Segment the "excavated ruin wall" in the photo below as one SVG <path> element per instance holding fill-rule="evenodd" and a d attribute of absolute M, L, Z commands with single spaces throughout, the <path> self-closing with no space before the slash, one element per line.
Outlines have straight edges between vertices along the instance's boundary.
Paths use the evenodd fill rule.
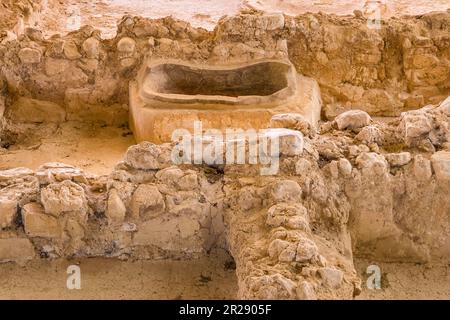
<path fill-rule="evenodd" d="M 371 120 L 369 115 L 361 111 L 352 111 L 322 124 L 320 135 L 313 133 L 294 115 L 273 120 L 272 126 L 304 131 L 305 149 L 282 153 L 280 174 L 272 177 L 262 177 L 251 172 L 257 168 L 233 166 L 222 168 L 205 166 L 173 167 L 169 157 L 171 146 L 145 143 L 132 147 L 109 177 L 95 177 L 68 165 L 48 163 L 35 172 L 23 168 L 0 172 L 0 261 L 21 261 L 37 257 L 106 256 L 124 258 L 191 258 L 217 247 L 227 247 L 236 259 L 240 298 L 351 298 L 360 290 L 352 260 L 353 253 L 383 261 L 447 263 L 450 255 L 449 192 L 450 162 L 449 129 L 450 103 L 448 99 L 442 103 L 407 112 L 388 124 Z M 414 75 L 423 71 L 420 86 L 434 93 L 422 101 L 433 102 L 448 93 L 448 46 L 444 46 L 448 32 L 448 12 L 389 21 L 385 36 L 373 45 L 374 31 L 366 32 L 363 21 L 320 15 L 306 15 L 298 17 L 244 15 L 223 19 L 213 33 L 191 27 L 186 23 L 169 18 L 154 20 L 126 17 L 120 25 L 117 38 L 103 41 L 90 26 L 61 38 L 43 39 L 39 31 L 28 29 L 20 39 L 0 46 L 1 73 L 0 86 L 6 117 L 1 120 L 8 134 L 20 129 L 20 124 L 57 123 L 68 120 L 97 121 L 118 125 L 127 121 L 128 84 L 146 53 L 155 57 L 168 57 L 200 62 L 236 61 L 271 57 L 290 58 L 300 72 L 317 79 L 322 88 L 326 113 L 333 113 L 342 102 L 345 108 L 363 109 L 375 114 L 391 115 L 412 107 L 393 103 L 399 93 L 417 90 L 414 82 L 408 83 L 403 50 L 389 43 L 397 43 L 419 55 L 424 54 L 434 62 L 410 73 Z M 375 64 L 390 76 L 362 77 Z M 341 42 L 340 50 L 355 50 L 347 55 L 324 51 L 328 47 Z M 320 19 L 332 21 L 339 29 L 325 42 L 328 25 Z M 360 98 L 360 88 L 370 96 L 374 91 L 390 99 Z M 328 66 L 330 73 L 322 72 L 313 58 Z M 410 42 L 393 40 L 410 31 Z M 333 65 L 336 56 L 347 61 Z M 407 20 L 418 30 L 409 31 Z"/>
<path fill-rule="evenodd" d="M 17 39 L 17 37 L 21 35 L 26 27 L 36 25 L 40 20 L 42 16 L 42 12 L 48 7 L 48 0 L 0 0 L 0 43 L 6 41 Z"/>
<path fill-rule="evenodd" d="M 144 57 L 161 58 L 174 58 L 192 62 L 227 63 L 257 60 L 265 58 L 288 59 L 293 62 L 299 73 L 316 79 L 321 87 L 325 117 L 331 118 L 348 109 L 360 109 L 377 116 L 398 116 L 403 111 L 418 108 L 430 103 L 440 103 L 450 92 L 450 13 L 442 12 L 413 17 L 393 18 L 383 22 L 382 30 L 371 30 L 363 17 L 341 17 L 323 14 L 304 14 L 294 18 L 280 14 L 263 15 L 256 13 L 223 18 L 213 32 L 191 27 L 188 23 L 170 18 L 154 20 L 125 17 L 118 27 L 118 34 L 113 40 L 101 40 L 100 31 L 85 26 L 79 31 L 45 40 L 40 30 L 27 28 L 17 41 L 4 42 L 0 45 L 1 77 L 6 79 L 8 94 L 7 108 L 19 114 L 10 116 L 17 122 L 42 122 L 42 112 L 52 115 L 51 120 L 56 122 L 66 120 L 101 121 L 108 124 L 121 124 L 127 121 L 128 81 L 133 79 Z"/>

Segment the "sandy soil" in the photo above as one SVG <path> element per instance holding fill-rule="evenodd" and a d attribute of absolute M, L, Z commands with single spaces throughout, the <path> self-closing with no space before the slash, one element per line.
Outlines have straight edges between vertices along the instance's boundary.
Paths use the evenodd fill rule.
<path fill-rule="evenodd" d="M 366 0 L 319 0 L 314 2 L 305 0 L 132 0 L 94 0 L 90 1 L 68 0 L 61 1 L 50 0 L 52 7 L 45 15 L 41 28 L 47 31 L 48 35 L 60 32 L 67 32 L 78 29 L 81 25 L 90 24 L 101 30 L 104 38 L 110 38 L 115 36 L 117 22 L 122 17 L 127 14 L 152 18 L 158 18 L 170 16 L 188 21 L 194 26 L 212 30 L 220 18 L 225 15 L 232 15 L 238 13 L 241 9 L 252 8 L 268 12 L 283 12 L 289 15 L 296 15 L 307 12 L 321 12 L 343 15 L 352 14 L 354 10 L 363 10 Z M 386 0 L 389 12 L 386 16 L 410 14 L 420 14 L 432 11 L 443 11 L 450 8 L 449 0 L 437 0 L 433 1 L 423 0 Z"/>
<path fill-rule="evenodd" d="M 122 158 L 129 146 L 135 144 L 135 140 L 129 129 L 125 128 L 109 127 L 72 122 L 62 123 L 55 133 L 47 134 L 45 128 L 41 128 L 41 132 L 31 135 L 6 149 L 0 149 L 0 170 L 22 166 L 32 169 L 36 169 L 45 162 L 61 162 L 79 167 L 87 172 L 102 175 L 110 173 L 112 169 Z"/>
<path fill-rule="evenodd" d="M 264 11 L 280 11 L 290 15 L 297 15 L 306 12 L 317 12 L 321 11 L 325 13 L 332 13 L 340 15 L 344 15 L 353 14 L 353 10 L 362 10 L 367 1 L 365 0 L 319 0 L 315 1 L 297 0 L 244 0 L 245 5 Z M 448 0 L 384 0 L 390 12 L 390 15 L 396 16 L 421 14 L 432 11 L 444 11 L 448 8 L 450 8 L 450 4 Z"/>
<path fill-rule="evenodd" d="M 96 258 L 67 261 L 63 260 L 50 261 L 38 260 L 29 263 L 22 267 L 15 264 L 0 264 L 0 299 L 235 299 L 237 290 L 236 275 L 231 267 L 232 261 L 226 253 L 220 251 L 196 260 L 188 261 L 121 261 L 112 259 Z M 367 266 L 374 263 L 369 261 L 357 259 L 356 266 L 363 280 L 363 291 L 357 300 L 400 299 L 450 299 L 450 268 L 443 266 L 427 266 L 410 264 L 384 263 L 378 264 L 382 271 L 382 288 L 378 290 L 368 290 L 365 284 L 367 277 L 365 273 Z M 69 290 L 66 286 L 68 265 L 79 264 L 81 271 L 81 290 Z"/>
<path fill-rule="evenodd" d="M 141 16 L 149 18 L 159 18 L 170 16 L 190 22 L 194 26 L 212 30 L 220 18 L 225 15 L 232 15 L 238 13 L 241 7 L 241 0 L 224 0 L 220 1 L 212 0 L 137 0 L 130 1 L 122 0 L 100 0 L 86 1 L 66 0 L 57 2 L 49 11 L 44 18 L 40 27 L 49 35 L 63 31 L 67 32 L 78 29 L 82 25 L 89 24 L 94 26 L 101 31 L 104 38 L 111 38 L 115 36 L 116 32 L 117 23 L 124 15 Z M 64 6 L 58 4 L 63 2 Z"/>
<path fill-rule="evenodd" d="M 237 283 L 235 272 L 230 266 L 230 258 L 225 252 L 217 252 L 209 256 L 189 261 L 139 261 L 133 262 L 99 258 L 86 259 L 69 261 L 65 260 L 58 260 L 52 261 L 38 260 L 30 262 L 23 267 L 13 264 L 0 264 L 0 299 L 170 299 L 236 299 Z M 66 284 L 68 276 L 67 269 L 69 265 L 79 265 L 81 272 L 81 290 L 68 290 Z"/>
<path fill-rule="evenodd" d="M 356 298 L 359 300 L 381 300 L 428 299 L 441 299 L 446 300 L 450 299 L 450 265 L 447 266 L 443 265 L 438 266 L 413 264 L 407 263 L 377 263 L 362 259 L 356 259 L 355 264 L 357 270 L 362 280 L 362 294 Z M 367 267 L 374 264 L 378 265 L 381 270 L 381 289 L 377 290 L 368 289 L 366 284 L 368 275 L 366 273 Z"/>

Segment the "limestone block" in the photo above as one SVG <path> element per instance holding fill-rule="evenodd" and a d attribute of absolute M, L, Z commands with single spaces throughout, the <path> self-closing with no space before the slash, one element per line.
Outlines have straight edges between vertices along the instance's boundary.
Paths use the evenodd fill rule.
<path fill-rule="evenodd" d="M 381 175 L 387 172 L 388 164 L 385 159 L 383 155 L 380 155 L 375 153 L 371 153 L 363 152 L 356 159 L 356 163 L 360 169 L 361 168 L 363 173 L 367 175 Z"/>
<path fill-rule="evenodd" d="M 68 212 L 76 212 L 83 214 L 87 212 L 87 202 L 84 189 L 80 186 L 69 180 L 66 180 L 60 183 L 54 183 L 49 185 L 41 191 L 41 202 L 45 208 L 45 212 L 56 217 Z"/>
<path fill-rule="evenodd" d="M 272 117 L 270 124 L 270 128 L 283 128 L 301 131 L 305 135 L 309 135 L 311 128 L 311 124 L 306 120 L 304 116 L 298 113 L 286 113 L 282 114 L 278 114 Z"/>
<path fill-rule="evenodd" d="M 65 180 L 71 180 L 75 182 L 82 183 L 87 183 L 87 181 L 83 171 L 82 170 L 71 165 L 55 162 L 47 163 L 42 165 L 37 169 L 36 173 L 36 177 L 38 178 L 41 185 L 45 184 L 49 184 L 57 182 L 61 182 Z"/>
<path fill-rule="evenodd" d="M 128 56 L 132 55 L 135 51 L 136 47 L 136 43 L 134 39 L 127 37 L 123 37 L 125 38 L 120 39 L 117 45 L 117 50 L 123 54 L 127 54 Z"/>
<path fill-rule="evenodd" d="M 368 113 L 360 110 L 352 110 L 339 114 L 335 119 L 335 121 L 339 130 L 352 129 L 356 129 L 364 127 L 369 125 L 371 121 L 371 118 Z"/>
<path fill-rule="evenodd" d="M 16 168 L 5 170 L 1 170 L 0 173 L 0 182 L 6 182 L 12 180 L 23 178 L 27 176 L 33 175 L 34 173 L 31 169 L 22 167 L 18 167 L 20 168 Z"/>
<path fill-rule="evenodd" d="M 77 46 L 74 42 L 70 41 L 69 41 L 65 43 L 64 48 L 64 53 L 67 59 L 72 60 L 76 60 L 81 58 L 82 56 L 79 52 L 79 50 Z"/>
<path fill-rule="evenodd" d="M 19 51 L 19 57 L 22 63 L 27 64 L 37 64 L 41 62 L 42 55 L 40 51 L 38 49 L 30 48 L 24 48 Z"/>
<path fill-rule="evenodd" d="M 296 252 L 296 256 L 295 260 L 298 262 L 304 262 L 309 261 L 318 255 L 318 249 L 316 245 L 312 240 L 305 238 L 301 238 L 298 242 Z"/>
<path fill-rule="evenodd" d="M 23 238 L 8 238 L 6 239 L 0 239 L 0 262 L 4 262 L 15 261 L 21 262 L 33 259 L 35 257 L 35 253 L 34 248 L 32 244 L 29 239 Z"/>
<path fill-rule="evenodd" d="M 110 223 L 114 224 L 118 224 L 123 222 L 126 214 L 126 208 L 123 202 L 119 196 L 117 190 L 115 189 L 111 189 L 109 193 L 106 214 Z"/>
<path fill-rule="evenodd" d="M 407 143 L 411 143 L 415 139 L 419 138 L 429 133 L 432 129 L 431 122 L 429 118 L 425 112 L 420 110 L 418 111 L 410 112 L 402 114 L 399 126 L 400 133 L 402 134 L 404 138 Z"/>
<path fill-rule="evenodd" d="M 389 164 L 393 167 L 399 167 L 403 166 L 407 164 L 411 161 L 412 158 L 410 153 L 408 152 L 402 152 L 400 153 L 394 153 L 385 155 L 385 157 Z"/>
<path fill-rule="evenodd" d="M 3 198 L 0 198 L 0 229 L 5 228 L 11 227 L 13 223 L 15 216 L 17 213 L 17 201 Z"/>
<path fill-rule="evenodd" d="M 134 218 L 139 218 L 139 217 L 148 219 L 154 217 L 159 214 L 163 212 L 165 208 L 165 204 L 164 199 L 162 195 L 159 191 L 157 187 L 153 185 L 147 185 L 143 184 L 138 186 L 132 197 L 131 202 L 131 208 L 132 214 Z"/>
<path fill-rule="evenodd" d="M 133 241 L 135 245 L 156 246 L 164 250 L 186 253 L 197 252 L 202 252 L 205 239 L 202 239 L 200 235 L 200 226 L 198 222 L 189 217 L 180 216 L 182 217 L 174 217 L 170 218 L 158 217 L 143 223 L 134 237 Z"/>
<path fill-rule="evenodd" d="M 128 149 L 124 160 L 126 164 L 136 169 L 149 170 L 153 170 L 162 169 L 171 165 L 171 151 L 168 145 L 156 145 L 152 143 L 147 142 L 143 142 L 139 144 L 132 146 Z"/>
<path fill-rule="evenodd" d="M 355 139 L 369 145 L 373 143 L 380 144 L 382 141 L 382 133 L 376 126 L 370 125 L 361 129 L 361 131 L 356 135 Z"/>
<path fill-rule="evenodd" d="M 439 151 L 432 155 L 431 160 L 432 166 L 438 180 L 443 180 L 447 181 L 450 180 L 450 152 L 446 151 Z"/>
<path fill-rule="evenodd" d="M 48 57 L 45 61 L 45 71 L 46 75 L 50 77 L 67 72 L 68 67 L 69 69 L 70 62 L 64 59 L 57 59 Z"/>
<path fill-rule="evenodd" d="M 291 280 L 287 278 L 280 274 L 274 274 L 272 275 L 265 275 L 257 277 L 250 277 L 246 279 L 246 287 L 239 290 L 245 291 L 240 294 L 244 300 L 245 299 L 272 300 L 273 299 L 293 299 L 296 295 L 296 284 Z"/>
<path fill-rule="evenodd" d="M 294 201 L 292 202 L 300 201 L 302 194 L 302 190 L 298 183 L 292 180 L 282 180 L 274 183 L 270 188 L 270 195 L 272 199 L 276 202 L 281 202 Z"/>
<path fill-rule="evenodd" d="M 337 289 L 342 285 L 343 279 L 343 272 L 340 270 L 334 268 L 326 267 L 327 268 L 322 268 L 317 271 L 322 279 L 324 285 L 329 288 L 333 289 Z"/>
<path fill-rule="evenodd" d="M 296 290 L 297 298 L 300 300 L 317 300 L 317 297 L 314 288 L 312 284 L 306 281 L 302 281 L 298 286 Z"/>
<path fill-rule="evenodd" d="M 85 40 L 82 45 L 82 49 L 85 54 L 87 58 L 94 59 L 98 59 L 100 52 L 100 43 L 98 39 L 92 37 Z"/>
<path fill-rule="evenodd" d="M 32 237 L 55 238 L 60 237 L 60 227 L 58 221 L 55 217 L 46 214 L 41 204 L 35 203 L 30 203 L 25 205 L 22 209 L 22 215 L 25 231 L 28 236 Z"/>
<path fill-rule="evenodd" d="M 11 107 L 8 112 L 9 118 L 13 121 L 17 122 L 34 123 L 43 123 L 47 122 L 58 123 L 65 121 L 66 114 L 65 109 L 53 102 L 33 99 L 24 97 L 20 97 Z"/>
<path fill-rule="evenodd" d="M 338 161 L 338 165 L 339 171 L 344 177 L 350 177 L 352 172 L 352 166 L 349 160 L 348 160 L 344 158 Z"/>

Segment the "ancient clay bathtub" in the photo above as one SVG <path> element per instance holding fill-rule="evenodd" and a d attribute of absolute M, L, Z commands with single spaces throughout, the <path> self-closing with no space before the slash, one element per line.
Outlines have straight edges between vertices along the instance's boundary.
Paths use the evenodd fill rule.
<path fill-rule="evenodd" d="M 177 61 L 150 61 L 143 66 L 136 79 L 130 83 L 130 123 L 137 141 L 148 141 L 159 143 L 171 141 L 172 132 L 177 129 L 193 130 L 195 121 L 202 121 L 202 129 L 216 129 L 223 130 L 227 128 L 244 129 L 261 129 L 267 127 L 272 116 L 277 113 L 294 112 L 301 113 L 314 126 L 320 118 L 320 94 L 317 84 L 314 80 L 298 75 L 292 63 L 284 61 L 266 60 L 238 65 L 215 66 L 198 65 Z"/>

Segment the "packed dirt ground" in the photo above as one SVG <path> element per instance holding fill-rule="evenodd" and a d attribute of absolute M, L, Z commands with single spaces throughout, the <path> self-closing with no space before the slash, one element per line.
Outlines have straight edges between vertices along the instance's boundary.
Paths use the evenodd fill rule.
<path fill-rule="evenodd" d="M 362 13 L 365 1 L 209 1 L 205 0 L 153 1 L 48 1 L 46 9 L 21 6 L 29 1 L 0 0 L 0 130 L 0 177 L 1 203 L 0 261 L 18 260 L 24 266 L 8 263 L 0 265 L 0 299 L 42 298 L 61 299 L 124 298 L 149 299 L 251 299 L 260 298 L 295 299 L 448 299 L 450 290 L 449 182 L 450 141 L 449 14 L 447 1 L 390 1 L 383 12 L 387 27 L 380 32 L 367 31 Z M 129 85 L 144 59 L 168 58 L 196 61 L 201 64 L 276 59 L 290 59 L 298 72 L 315 84 L 308 99 L 322 106 L 322 121 L 316 129 L 298 113 L 269 117 L 270 127 L 280 129 L 291 140 L 283 144 L 279 177 L 260 177 L 253 168 L 242 167 L 198 166 L 174 167 L 168 156 L 173 146 L 137 142 L 127 122 L 129 110 Z M 66 266 L 79 263 L 83 271 L 83 291 L 70 291 L 65 288 Z M 376 263 L 381 269 L 382 290 L 370 290 L 365 286 L 367 265 Z M 229 250 L 236 262 L 221 251 L 210 253 L 212 247 Z M 286 13 L 297 18 L 276 14 L 264 15 L 257 10 Z M 299 131 L 307 139 L 305 145 L 298 143 Z M 15 40 L 12 29 L 26 32 Z M 161 18 L 171 14 L 174 19 L 147 20 L 142 18 Z M 158 128 L 162 131 L 172 127 L 169 121 Z M 21 250 L 8 252 L 12 242 Z M 32 260 L 36 255 L 56 260 Z M 420 16 L 399 18 L 403 14 Z"/>
<path fill-rule="evenodd" d="M 61 260 L 51 261 L 33 261 L 21 267 L 13 264 L 0 264 L 0 271 L 3 276 L 0 282 L 0 299 L 80 299 L 84 300 L 99 299 L 217 299 L 236 299 L 237 281 L 232 260 L 224 254 L 213 253 L 197 260 L 171 261 L 125 261 L 97 258 L 65 261 Z M 360 300 L 374 299 L 393 300 L 409 299 L 413 300 L 430 299 L 448 299 L 450 273 L 448 268 L 395 263 L 384 263 L 380 266 L 383 271 L 381 289 L 368 289 L 366 285 L 362 287 L 362 293 L 356 298 Z M 76 264 L 82 269 L 81 290 L 69 290 L 66 286 L 67 276 L 67 266 Z M 366 268 L 371 262 L 363 259 L 356 259 L 356 265 L 360 276 L 365 281 L 367 277 Z"/>
<path fill-rule="evenodd" d="M 11 264 L 0 264 L 0 272 L 2 276 L 0 282 L 0 299 L 79 299 L 83 300 L 102 299 L 154 299 L 175 300 L 186 299 L 190 300 L 201 299 L 236 299 L 237 283 L 232 259 L 223 252 L 216 252 L 199 259 L 175 261 L 166 260 L 158 261 L 125 261 L 97 258 L 75 260 L 33 261 L 21 267 Z M 81 289 L 69 290 L 66 285 L 68 275 L 67 268 L 71 265 L 79 265 L 81 272 Z"/>
<path fill-rule="evenodd" d="M 111 170 L 121 159 L 129 146 L 136 144 L 131 131 L 126 127 L 100 126 L 96 124 L 89 124 L 78 122 L 69 122 L 60 125 L 56 131 L 50 135 L 44 134 L 50 130 L 53 132 L 54 128 L 47 129 L 43 128 L 41 132 L 34 131 L 32 135 L 26 136 L 20 141 L 6 148 L 0 148 L 0 170 L 8 169 L 16 167 L 27 167 L 32 169 L 36 169 L 44 163 L 51 162 L 66 162 L 83 169 L 87 172 L 102 175 L 108 174 Z"/>

